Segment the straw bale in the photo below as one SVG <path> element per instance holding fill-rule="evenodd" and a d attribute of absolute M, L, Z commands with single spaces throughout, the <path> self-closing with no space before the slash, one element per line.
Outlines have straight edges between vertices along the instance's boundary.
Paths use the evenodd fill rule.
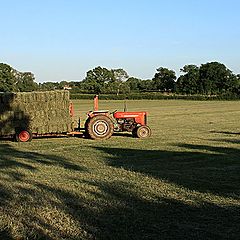
<path fill-rule="evenodd" d="M 60 133 L 67 132 L 71 131 L 72 120 L 69 114 L 69 103 L 70 105 L 69 96 L 70 96 L 68 91 L 50 91 L 46 92 L 41 92 L 19 93 L 0 93 L 0 135 L 13 134 L 16 128 L 22 127 L 31 129 L 33 133 L 41 134 L 52 133 Z"/>

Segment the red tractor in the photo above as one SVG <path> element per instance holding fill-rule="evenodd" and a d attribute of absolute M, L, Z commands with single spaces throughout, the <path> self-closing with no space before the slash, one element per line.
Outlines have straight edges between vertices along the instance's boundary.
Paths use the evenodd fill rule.
<path fill-rule="evenodd" d="M 107 111 L 102 110 L 98 111 L 98 96 L 94 96 L 94 111 L 90 111 L 88 114 L 88 118 L 85 123 L 85 135 L 90 138 L 95 139 L 107 139 L 111 137 L 114 132 L 132 132 L 133 136 L 140 138 L 145 138 L 150 137 L 151 133 L 151 129 L 147 125 L 147 112 L 127 112 L 125 111 L 121 112 L 115 111 L 111 114 Z"/>

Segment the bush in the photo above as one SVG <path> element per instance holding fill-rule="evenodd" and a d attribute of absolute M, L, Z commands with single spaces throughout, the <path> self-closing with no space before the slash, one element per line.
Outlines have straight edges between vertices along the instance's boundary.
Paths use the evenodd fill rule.
<path fill-rule="evenodd" d="M 133 100 L 140 100 L 144 99 L 151 100 L 170 100 L 172 99 L 187 100 L 205 101 L 210 100 L 240 100 L 240 96 L 232 94 L 214 95 L 185 95 L 171 94 L 167 94 L 155 92 L 149 92 L 145 93 L 140 93 L 120 94 L 119 95 L 113 94 L 103 94 L 99 95 L 100 99 L 103 100 L 122 100 L 126 99 Z M 92 99 L 94 98 L 94 94 L 79 94 L 71 93 L 70 98 L 73 99 Z"/>

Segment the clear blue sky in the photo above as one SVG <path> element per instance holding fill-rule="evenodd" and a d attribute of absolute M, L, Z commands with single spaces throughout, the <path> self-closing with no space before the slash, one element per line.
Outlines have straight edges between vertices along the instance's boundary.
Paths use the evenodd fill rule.
<path fill-rule="evenodd" d="M 77 80 L 82 80 L 88 70 L 100 65 L 109 68 L 124 68 L 130 75 L 144 79 L 152 78 L 156 69 L 161 66 L 170 68 L 179 73 L 179 69 L 186 64 L 199 64 L 211 61 L 220 61 L 236 73 L 240 73 L 240 0 L 170 0 L 166 1 L 160 0 L 123 0 L 119 1 L 107 0 L 0 0 L 0 18 L 1 22 L 0 39 L 0 62 L 4 62 L 9 64 L 20 71 L 30 71 L 34 73 L 38 82 L 48 81 Z"/>

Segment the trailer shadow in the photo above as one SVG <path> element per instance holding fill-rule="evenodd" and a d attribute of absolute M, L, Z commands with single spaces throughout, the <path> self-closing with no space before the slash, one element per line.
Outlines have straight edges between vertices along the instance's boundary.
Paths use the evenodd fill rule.
<path fill-rule="evenodd" d="M 62 172 L 65 170 L 74 173 L 88 171 L 85 167 L 74 163 L 69 159 L 55 155 L 45 154 L 41 154 L 37 152 L 24 150 L 21 148 L 15 146 L 15 144 L 9 144 L 2 141 L 0 144 L 0 239 L 8 240 L 13 239 L 54 239 L 44 230 L 48 229 L 50 230 L 54 228 L 50 223 L 49 227 L 46 222 L 38 215 L 30 210 L 35 209 L 40 206 L 48 207 L 52 202 L 52 192 L 45 196 L 43 187 L 39 188 L 35 182 L 38 180 L 34 178 L 33 183 L 29 176 L 39 173 L 45 168 L 62 168 Z"/>
<path fill-rule="evenodd" d="M 71 162 L 65 158 L 57 156 L 58 155 L 47 155 L 29 151 L 18 150 L 11 145 L 6 143 L 0 143 L 0 165 L 1 169 L 5 169 L 6 170 L 17 167 L 18 168 L 27 170 L 36 171 L 38 170 L 36 164 L 39 164 L 51 166 L 59 166 L 66 169 L 78 171 L 85 171 L 86 169 L 81 166 L 78 165 Z"/>
<path fill-rule="evenodd" d="M 9 240 L 14 240 L 14 239 L 11 235 L 10 231 L 7 229 L 3 229 L 5 230 L 0 230 L 0 239 L 3 239 L 6 240 L 4 239 Z"/>

